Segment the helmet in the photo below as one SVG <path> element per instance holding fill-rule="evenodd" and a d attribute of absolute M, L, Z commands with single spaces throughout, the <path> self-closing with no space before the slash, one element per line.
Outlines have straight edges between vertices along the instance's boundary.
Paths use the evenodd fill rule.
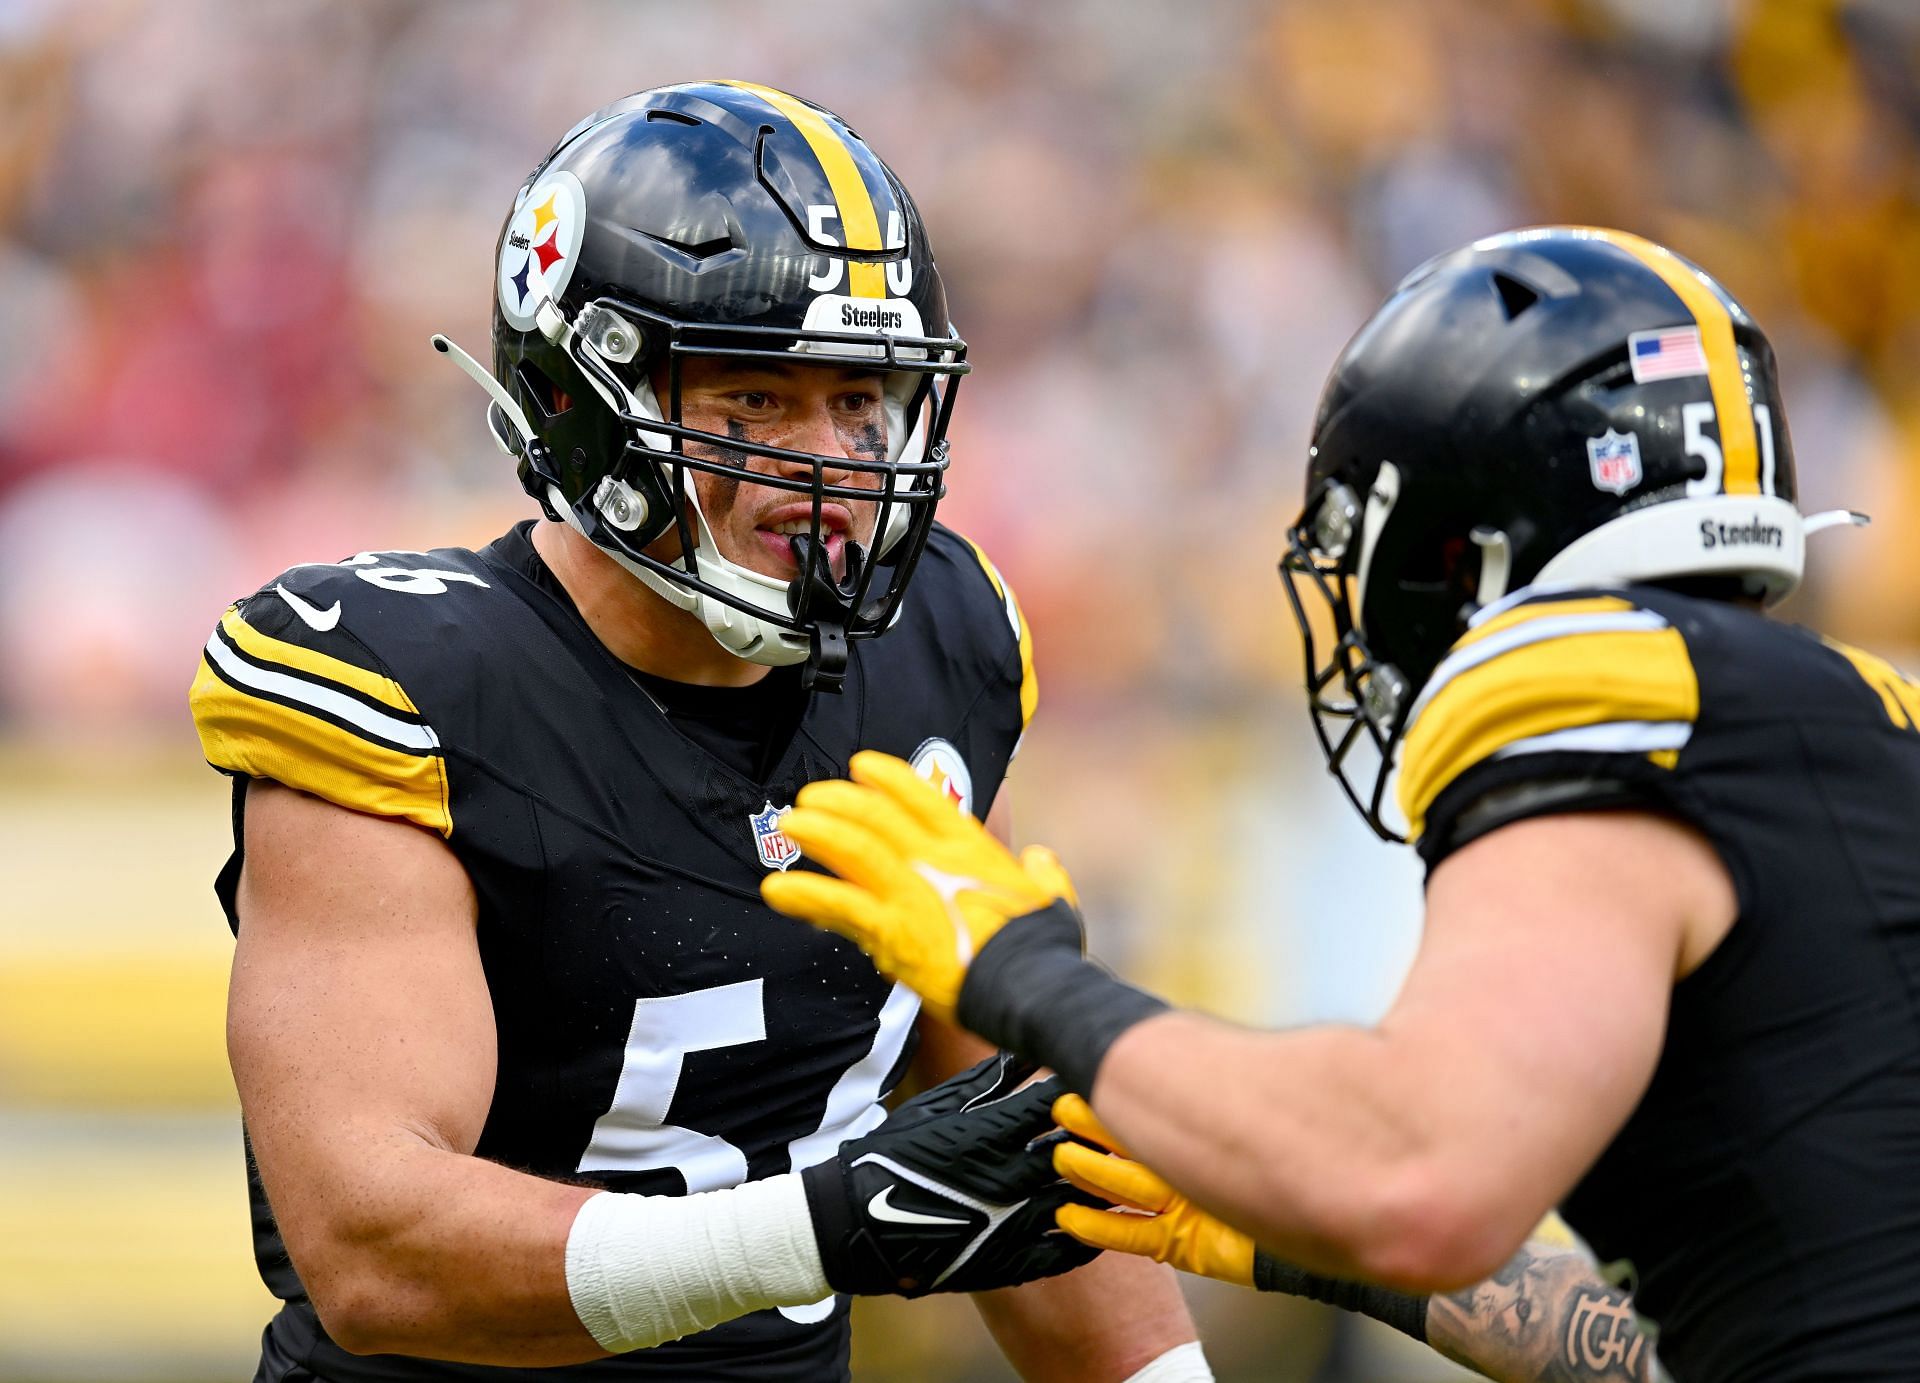
<path fill-rule="evenodd" d="M 715 81 L 660 87 L 622 99 L 583 120 L 561 139 L 520 189 L 498 240 L 490 376 L 443 337 L 434 339 L 490 392 L 489 425 L 549 518 L 568 522 L 666 600 L 696 615 L 725 649 L 769 666 L 809 661 L 809 684 L 837 689 L 849 640 L 881 634 L 894 619 L 943 492 L 949 418 L 967 350 L 948 323 L 945 295 L 917 209 L 898 179 L 837 116 L 785 93 L 743 82 Z M 681 370 L 691 357 L 789 362 L 883 371 L 885 457 L 844 457 L 792 451 L 681 424 Z M 720 553 L 692 483 L 695 470 L 795 492 L 812 500 L 811 532 L 793 540 L 800 576 L 789 583 L 745 568 Z M 824 500 L 879 501 L 871 549 L 849 540 L 844 576 L 833 576 L 820 531 Z M 680 554 L 665 559 L 645 549 L 676 531 Z"/>
<path fill-rule="evenodd" d="M 1305 508 L 1290 532 L 1281 570 L 1304 640 L 1311 713 L 1331 769 L 1379 835 L 1399 839 L 1380 814 L 1397 744 L 1420 689 L 1475 612 L 1526 586 L 1688 581 L 1712 592 L 1777 601 L 1801 579 L 1804 532 L 1854 515 L 1801 516 L 1795 504 L 1794 465 L 1771 347 L 1758 326 L 1716 281 L 1677 254 L 1629 233 L 1554 226 L 1499 235 L 1434 259 L 1408 276 L 1343 351 L 1322 394 L 1312 441 Z M 1324 661 L 1316 656 L 1311 603 L 1330 616 L 1332 644 Z M 1378 767 L 1370 788 L 1358 783 L 1348 754 L 1363 743 Z"/>

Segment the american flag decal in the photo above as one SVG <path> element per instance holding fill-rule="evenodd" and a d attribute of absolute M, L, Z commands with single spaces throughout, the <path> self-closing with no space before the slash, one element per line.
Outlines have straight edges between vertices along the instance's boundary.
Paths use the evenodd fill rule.
<path fill-rule="evenodd" d="M 1698 327 L 1686 327 L 1632 333 L 1628 341 L 1629 359 L 1634 380 L 1641 383 L 1666 379 L 1706 375 L 1709 371 Z"/>

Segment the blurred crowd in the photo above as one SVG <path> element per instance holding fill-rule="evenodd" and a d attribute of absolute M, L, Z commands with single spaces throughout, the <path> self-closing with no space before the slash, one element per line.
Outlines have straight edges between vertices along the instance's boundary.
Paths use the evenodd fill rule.
<path fill-rule="evenodd" d="M 1411 873 L 1381 866 L 1325 787 L 1292 684 L 1299 653 L 1272 567 L 1295 509 L 1313 405 L 1334 354 L 1389 286 L 1431 253 L 1515 224 L 1569 221 L 1616 225 L 1668 243 L 1714 270 L 1768 328 L 1781 358 L 1805 505 L 1872 511 L 1865 534 L 1817 539 L 1798 614 L 1901 658 L 1920 644 L 1920 9 L 1907 0 L 1021 0 L 673 3 L 669 0 L 0 0 L 0 743 L 197 757 L 184 706 L 197 648 L 225 604 L 286 565 L 379 548 L 483 543 L 533 508 L 483 429 L 481 394 L 427 347 L 438 330 L 484 355 L 495 239 L 515 189 L 561 131 L 616 96 L 670 80 L 733 75 L 789 89 L 841 112 L 899 173 L 920 204 L 976 369 L 960 393 L 947 520 L 983 544 L 1019 591 L 1037 638 L 1043 710 L 1024 756 L 1023 831 L 1062 844 L 1122 960 L 1176 993 L 1253 1017 L 1366 1016 L 1390 995 L 1412 928 L 1355 943 L 1350 920 L 1412 915 Z M 196 930 L 220 927 L 205 892 L 164 902 Z M 1342 918 L 1292 906 L 1294 896 L 1342 898 Z M 1196 921 L 1156 928 L 1173 899 Z"/>
<path fill-rule="evenodd" d="M 1882 532 L 1816 569 L 1881 572 L 1873 584 L 1826 582 L 1835 615 L 1881 641 L 1920 642 L 1920 606 L 1885 595 L 1920 585 L 1908 514 L 1920 401 L 1911 365 L 1920 347 L 1920 11 L 1900 0 L 1213 0 L 1204 4 L 1017 3 L 765 5 L 274 0 L 9 0 L 0 11 L 0 291 L 10 326 L 0 377 L 0 711 L 15 728 L 103 731 L 181 720 L 185 651 L 224 601 L 291 560 L 332 560 L 365 547 L 481 540 L 527 506 L 481 430 L 479 395 L 424 346 L 434 329 L 483 345 L 492 243 L 513 191 L 556 134 L 607 99 L 663 80 L 735 73 L 787 86 L 839 110 L 892 162 L 921 202 L 979 371 L 962 394 L 950 512 L 1011 571 L 1043 636 L 1042 666 L 1053 694 L 1218 696 L 1265 685 L 1291 655 L 1270 581 L 1280 525 L 1291 516 L 1312 404 L 1330 359 L 1387 285 L 1432 252 L 1510 224 L 1570 220 L 1620 225 L 1671 243 L 1713 268 L 1746 300 L 1779 343 L 1809 501 L 1877 508 Z"/>

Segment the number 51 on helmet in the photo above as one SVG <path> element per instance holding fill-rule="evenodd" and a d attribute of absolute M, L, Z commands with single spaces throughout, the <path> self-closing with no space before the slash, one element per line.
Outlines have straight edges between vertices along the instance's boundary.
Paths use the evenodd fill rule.
<path fill-rule="evenodd" d="M 1290 531 L 1281 570 L 1304 643 L 1311 715 L 1330 767 L 1370 825 L 1385 838 L 1401 838 L 1382 812 L 1395 754 L 1420 690 L 1474 613 L 1525 587 L 1663 582 L 1771 605 L 1800 582 L 1806 532 L 1864 518 L 1846 511 L 1803 517 L 1796 505 L 1794 465 L 1772 349 L 1762 330 L 1718 282 L 1677 254 L 1629 233 L 1591 228 L 1546 227 L 1498 235 L 1436 258 L 1411 273 L 1345 348 L 1322 394 L 1310 452 L 1305 509 Z"/>

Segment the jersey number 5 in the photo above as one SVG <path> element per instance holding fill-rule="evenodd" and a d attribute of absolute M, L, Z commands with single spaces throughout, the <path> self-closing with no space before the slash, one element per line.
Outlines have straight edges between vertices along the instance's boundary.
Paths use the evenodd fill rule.
<path fill-rule="evenodd" d="M 666 1122 L 689 1053 L 765 1041 L 764 981 L 758 978 L 686 993 L 638 1000 L 626 1043 L 622 1068 L 609 1110 L 598 1119 L 577 1168 L 579 1172 L 678 1169 L 690 1193 L 734 1186 L 747 1179 L 746 1153 L 725 1138 Z M 843 1141 L 867 1132 L 885 1117 L 879 1099 L 885 1079 L 900 1057 L 919 1004 L 910 991 L 897 984 L 882 1007 L 871 1050 L 840 1075 L 828 1094 L 819 1127 L 788 1144 L 790 1167 L 797 1171 L 827 1159 Z M 803 1324 L 823 1319 L 832 1309 L 832 1297 L 812 1306 L 781 1308 L 782 1314 Z"/>

